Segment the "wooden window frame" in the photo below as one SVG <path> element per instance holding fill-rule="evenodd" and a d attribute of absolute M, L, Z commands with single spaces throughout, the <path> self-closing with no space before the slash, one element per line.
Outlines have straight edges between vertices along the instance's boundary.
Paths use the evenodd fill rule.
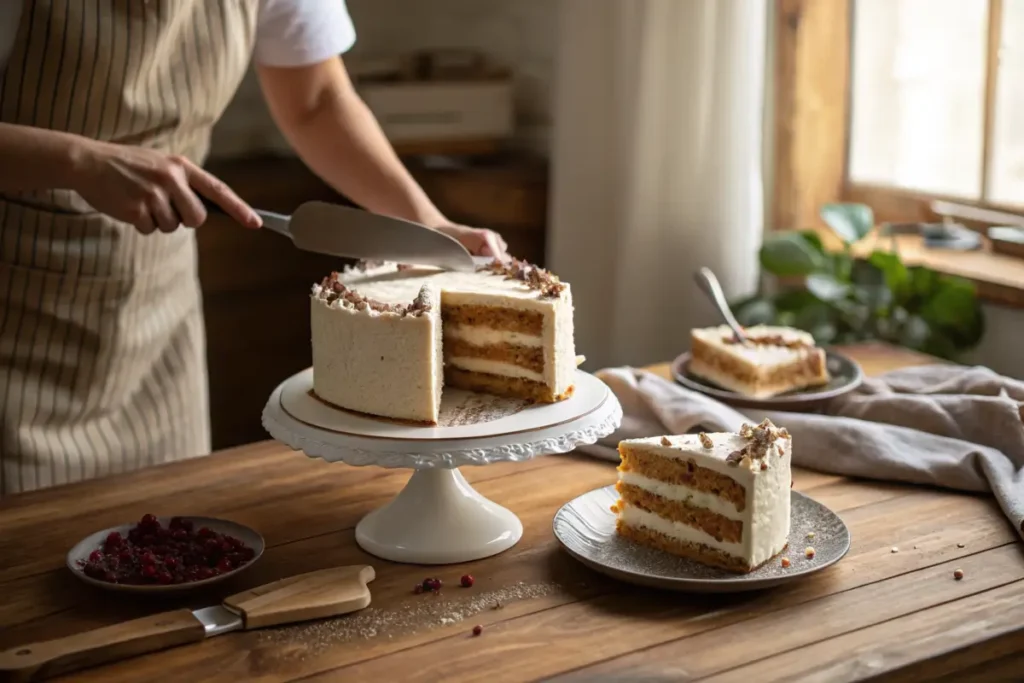
<path fill-rule="evenodd" d="M 773 205 L 770 213 L 772 229 L 808 228 L 821 225 L 818 212 L 822 204 L 839 201 L 859 202 L 871 205 L 879 222 L 931 222 L 946 216 L 981 229 L 995 222 L 1024 225 L 1024 209 L 982 201 L 973 201 L 904 189 L 851 182 L 848 173 L 850 130 L 850 102 L 853 0 L 775 0 L 774 33 L 774 118 Z M 989 0 L 988 52 L 985 91 L 982 173 L 982 197 L 989 189 L 1003 0 Z"/>

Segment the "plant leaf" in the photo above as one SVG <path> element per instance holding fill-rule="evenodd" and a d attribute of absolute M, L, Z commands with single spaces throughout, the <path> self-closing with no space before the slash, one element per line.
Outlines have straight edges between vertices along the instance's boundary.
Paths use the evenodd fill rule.
<path fill-rule="evenodd" d="M 977 324 L 977 319 L 979 315 L 979 308 L 973 284 L 961 278 L 947 277 L 939 277 L 937 290 L 932 297 L 925 301 L 920 310 L 920 315 L 934 325 L 938 325 L 953 328 L 965 327 Z"/>
<path fill-rule="evenodd" d="M 777 276 L 804 276 L 821 269 L 824 264 L 824 257 L 799 233 L 787 231 L 772 234 L 764 242 L 760 251 L 760 263 L 770 273 Z"/>
<path fill-rule="evenodd" d="M 807 290 L 822 301 L 831 302 L 843 299 L 848 296 L 851 286 L 836 279 L 833 275 L 824 273 L 813 273 L 807 276 L 806 283 Z"/>
<path fill-rule="evenodd" d="M 733 312 L 739 323 L 746 327 L 762 324 L 772 324 L 776 316 L 776 309 L 773 303 L 769 300 L 755 297 L 739 303 L 739 304 L 732 306 Z"/>
<path fill-rule="evenodd" d="M 820 211 L 820 215 L 823 221 L 848 245 L 855 243 L 867 235 L 874 228 L 874 217 L 871 209 L 868 205 L 853 203 L 832 203 L 823 205 Z"/>
<path fill-rule="evenodd" d="M 895 252 L 874 251 L 868 259 L 870 264 L 874 266 L 882 273 L 886 285 L 892 292 L 894 300 L 898 302 L 906 301 L 909 297 L 911 292 L 911 274 Z"/>
<path fill-rule="evenodd" d="M 814 250 L 824 255 L 828 253 L 820 236 L 815 230 L 802 230 L 797 232 Z"/>

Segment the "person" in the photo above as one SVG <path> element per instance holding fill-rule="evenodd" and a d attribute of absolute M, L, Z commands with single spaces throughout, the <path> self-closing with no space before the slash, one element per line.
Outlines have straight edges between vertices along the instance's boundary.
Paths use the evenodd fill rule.
<path fill-rule="evenodd" d="M 245 227 L 259 228 L 261 219 L 228 186 L 202 168 L 213 126 L 232 97 L 252 59 L 272 117 L 302 160 L 330 185 L 367 210 L 423 223 L 459 239 L 473 254 L 503 256 L 506 246 L 495 232 L 455 224 L 442 215 L 403 167 L 368 108 L 355 93 L 340 56 L 355 42 L 355 32 L 343 0 L 35 0 L 0 4 L 0 383 L 0 495 L 46 487 L 209 453 L 210 439 L 203 325 L 194 231 L 207 217 L 200 195 L 217 205 Z"/>

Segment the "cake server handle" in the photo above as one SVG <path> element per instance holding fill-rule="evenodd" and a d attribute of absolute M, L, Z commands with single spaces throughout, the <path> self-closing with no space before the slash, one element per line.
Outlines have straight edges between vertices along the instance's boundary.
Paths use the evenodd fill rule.
<path fill-rule="evenodd" d="M 290 216 L 254 208 L 252 209 L 261 219 L 263 224 L 262 227 L 294 240 L 290 227 Z M 196 193 L 207 212 L 222 215 L 228 215 L 224 209 L 214 202 L 202 195 Z"/>
<path fill-rule="evenodd" d="M 736 337 L 741 343 L 746 344 L 747 339 L 741 327 L 731 311 L 723 291 L 717 278 L 709 268 L 703 267 L 694 275 L 698 285 L 706 294 L 718 310 L 725 323 L 731 328 Z"/>

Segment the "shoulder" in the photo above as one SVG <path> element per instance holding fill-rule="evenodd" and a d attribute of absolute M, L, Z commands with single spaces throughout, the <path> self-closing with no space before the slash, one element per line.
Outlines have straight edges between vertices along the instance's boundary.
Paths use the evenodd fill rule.
<path fill-rule="evenodd" d="M 269 66 L 290 67 L 316 63 L 348 51 L 355 42 L 356 36 L 353 24 L 344 0 L 259 0 L 259 8 L 254 56 L 257 63 Z"/>

